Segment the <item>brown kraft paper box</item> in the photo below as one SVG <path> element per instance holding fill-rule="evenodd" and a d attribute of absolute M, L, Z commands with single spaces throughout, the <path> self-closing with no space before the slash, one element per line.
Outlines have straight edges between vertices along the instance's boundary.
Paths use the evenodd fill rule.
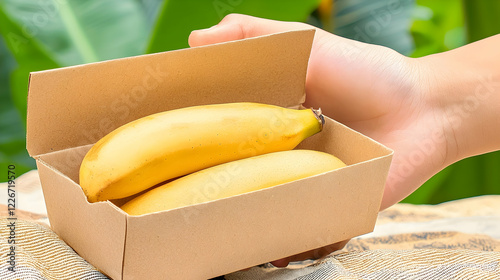
<path fill-rule="evenodd" d="M 307 139 L 297 147 L 327 152 L 341 158 L 348 167 L 263 190 L 192 206 L 141 216 L 129 216 L 111 202 L 89 203 L 79 185 L 78 172 L 82 159 L 93 143 L 117 127 L 146 115 L 189 106 L 235 102 L 258 102 L 297 109 L 305 100 L 305 78 L 314 29 L 282 33 L 207 46 L 120 59 L 33 73 L 29 76 L 27 148 L 31 156 L 36 158 L 52 229 L 81 256 L 113 279 L 206 279 L 324 246 L 372 231 L 374 226 L 392 156 L 391 150 L 327 117 L 323 132 Z"/>

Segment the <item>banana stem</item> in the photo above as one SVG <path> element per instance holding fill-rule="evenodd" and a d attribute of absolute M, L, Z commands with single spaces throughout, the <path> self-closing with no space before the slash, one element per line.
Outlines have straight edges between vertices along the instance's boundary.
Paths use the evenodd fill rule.
<path fill-rule="evenodd" d="M 316 109 L 310 108 L 311 110 L 314 114 L 317 119 L 320 123 L 320 130 L 321 132 L 325 123 L 324 114 L 323 116 L 321 108 Z"/>

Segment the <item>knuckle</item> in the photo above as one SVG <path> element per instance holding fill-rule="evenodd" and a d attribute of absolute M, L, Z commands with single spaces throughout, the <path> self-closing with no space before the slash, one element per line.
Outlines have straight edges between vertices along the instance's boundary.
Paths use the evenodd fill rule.
<path fill-rule="evenodd" d="M 225 23 L 223 24 L 229 23 L 233 23 L 238 22 L 245 16 L 240 14 L 234 13 L 232 13 L 227 15 L 221 20 L 221 23 Z"/>

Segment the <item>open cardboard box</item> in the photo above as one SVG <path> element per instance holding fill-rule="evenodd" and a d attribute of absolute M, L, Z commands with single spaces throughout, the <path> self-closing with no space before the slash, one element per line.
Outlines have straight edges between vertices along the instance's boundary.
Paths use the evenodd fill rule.
<path fill-rule="evenodd" d="M 297 147 L 333 153 L 349 165 L 345 168 L 267 189 L 193 206 L 142 216 L 129 216 L 111 202 L 88 203 L 78 183 L 79 166 L 85 154 L 96 141 L 117 127 L 141 117 L 162 111 L 195 105 L 249 101 L 296 108 L 305 100 L 305 77 L 314 30 L 289 32 L 208 46 L 121 59 L 32 73 L 30 77 L 28 109 L 27 150 L 37 161 L 50 221 L 53 230 L 83 258 L 114 279 L 200 279 L 213 277 L 327 245 L 366 233 L 373 229 L 393 151 L 327 117 L 323 132 L 305 140 Z"/>

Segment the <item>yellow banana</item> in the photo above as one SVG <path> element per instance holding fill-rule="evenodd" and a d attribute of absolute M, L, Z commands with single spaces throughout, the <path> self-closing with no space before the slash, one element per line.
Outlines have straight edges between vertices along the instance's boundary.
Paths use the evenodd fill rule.
<path fill-rule="evenodd" d="M 181 176 L 222 163 L 271 152 L 291 150 L 304 139 L 322 130 L 322 115 L 310 109 L 298 110 L 269 105 L 253 103 L 229 103 L 223 104 L 189 107 L 155 114 L 133 121 L 118 128 L 98 141 L 89 151 L 83 160 L 80 170 L 80 184 L 90 202 L 127 197 L 170 179 Z"/>
<path fill-rule="evenodd" d="M 226 163 L 199 171 L 159 186 L 146 192 L 124 204 L 121 208 L 130 215 L 139 215 L 177 208 L 236 195 L 270 187 L 330 171 L 346 166 L 341 160 L 330 154 L 309 150 L 292 150 L 270 153 Z"/>

